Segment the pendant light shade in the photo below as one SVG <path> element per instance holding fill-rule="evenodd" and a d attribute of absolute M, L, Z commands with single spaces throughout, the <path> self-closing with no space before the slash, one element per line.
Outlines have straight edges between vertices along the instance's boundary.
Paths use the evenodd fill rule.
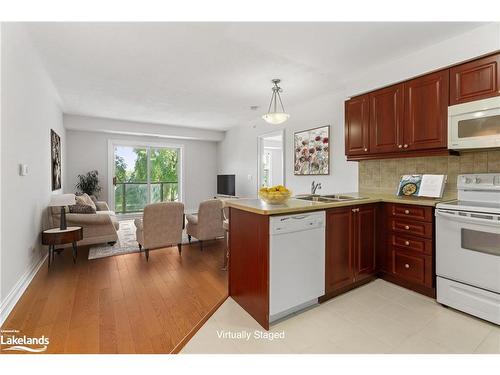
<path fill-rule="evenodd" d="M 280 124 L 286 121 L 290 116 L 289 114 L 285 112 L 281 98 L 280 93 L 283 90 L 277 85 L 280 83 L 280 79 L 273 79 L 272 81 L 274 85 L 272 88 L 272 94 L 270 104 L 267 113 L 261 117 L 267 122 L 274 125 Z M 279 109 L 281 106 L 281 112 Z M 278 100 L 279 102 L 279 107 L 278 106 Z"/>

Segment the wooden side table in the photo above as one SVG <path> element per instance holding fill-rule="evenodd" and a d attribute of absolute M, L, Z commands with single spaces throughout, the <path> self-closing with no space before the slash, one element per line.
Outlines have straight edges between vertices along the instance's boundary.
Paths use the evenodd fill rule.
<path fill-rule="evenodd" d="M 59 245 L 63 244 L 72 243 L 73 253 L 73 262 L 76 263 L 77 253 L 77 241 L 83 240 L 83 228 L 78 226 L 73 227 L 67 227 L 67 229 L 62 230 L 58 228 L 54 228 L 46 230 L 42 232 L 42 245 L 49 245 L 48 264 L 49 269 L 54 259 L 55 245 Z"/>

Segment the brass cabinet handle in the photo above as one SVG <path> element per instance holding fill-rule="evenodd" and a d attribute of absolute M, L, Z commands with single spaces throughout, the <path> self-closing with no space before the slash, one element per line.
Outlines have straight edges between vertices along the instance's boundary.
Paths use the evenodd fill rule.
<path fill-rule="evenodd" d="M 411 212 L 409 210 L 405 210 L 404 212 L 405 214 L 409 214 Z"/>
<path fill-rule="evenodd" d="M 402 147 L 401 143 L 399 146 L 398 144 L 398 148 L 402 148 Z"/>
<path fill-rule="evenodd" d="M 367 152 L 369 150 L 366 148 L 364 148 L 364 151 Z"/>
<path fill-rule="evenodd" d="M 404 148 L 408 148 L 408 144 L 404 144 L 403 148 L 404 146 Z"/>
<path fill-rule="evenodd" d="M 353 208 L 351 211 L 354 213 L 359 212 L 359 208 Z"/>
<path fill-rule="evenodd" d="M 409 241 L 405 241 L 405 245 L 408 246 L 410 245 L 410 242 Z"/>
<path fill-rule="evenodd" d="M 408 264 L 406 264 L 404 265 L 406 269 L 409 269 L 410 267 L 410 265 Z"/>
<path fill-rule="evenodd" d="M 405 227 L 406 230 L 409 230 L 410 228 L 407 224 Z"/>

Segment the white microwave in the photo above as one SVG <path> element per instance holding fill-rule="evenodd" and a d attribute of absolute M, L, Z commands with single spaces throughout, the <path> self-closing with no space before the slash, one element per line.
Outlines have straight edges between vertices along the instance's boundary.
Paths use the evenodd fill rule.
<path fill-rule="evenodd" d="M 496 148 L 500 148 L 500 97 L 495 97 L 456 105 L 448 107 L 448 148 L 456 150 L 467 149 Z"/>

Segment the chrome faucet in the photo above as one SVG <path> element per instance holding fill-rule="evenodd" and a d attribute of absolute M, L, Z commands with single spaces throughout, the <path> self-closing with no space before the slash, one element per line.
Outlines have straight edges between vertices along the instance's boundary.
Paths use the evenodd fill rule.
<path fill-rule="evenodd" d="M 320 189 L 321 191 L 322 186 L 320 182 L 319 183 L 315 183 L 315 182 L 313 179 L 311 186 L 311 194 L 314 195 L 316 194 L 317 189 Z"/>

